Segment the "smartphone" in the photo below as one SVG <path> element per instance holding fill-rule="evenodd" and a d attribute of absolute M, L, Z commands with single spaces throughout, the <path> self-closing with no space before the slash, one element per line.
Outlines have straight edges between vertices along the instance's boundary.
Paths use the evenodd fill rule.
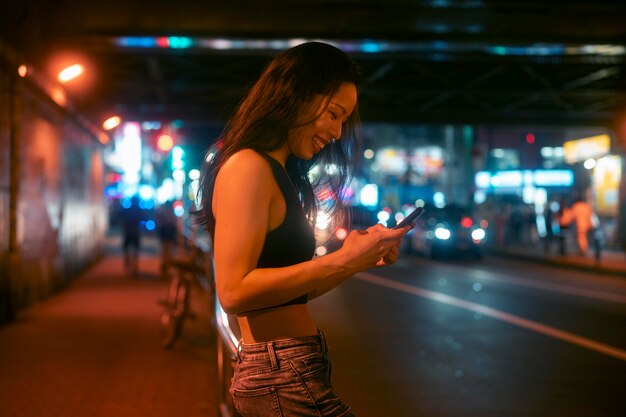
<path fill-rule="evenodd" d="M 424 208 L 422 207 L 418 207 L 414 210 L 408 215 L 398 224 L 393 228 L 396 229 L 402 228 L 407 225 L 408 225 L 418 217 L 424 212 Z"/>

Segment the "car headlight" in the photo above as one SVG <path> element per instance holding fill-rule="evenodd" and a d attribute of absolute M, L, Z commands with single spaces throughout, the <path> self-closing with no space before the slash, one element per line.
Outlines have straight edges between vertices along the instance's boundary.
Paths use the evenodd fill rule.
<path fill-rule="evenodd" d="M 435 230 L 435 237 L 438 239 L 442 240 L 446 240 L 450 238 L 451 234 L 450 230 L 446 228 L 442 227 L 437 227 Z"/>
<path fill-rule="evenodd" d="M 486 236 L 484 229 L 480 228 L 476 228 L 471 232 L 471 236 L 474 241 L 480 241 L 485 238 L 485 234 Z"/>

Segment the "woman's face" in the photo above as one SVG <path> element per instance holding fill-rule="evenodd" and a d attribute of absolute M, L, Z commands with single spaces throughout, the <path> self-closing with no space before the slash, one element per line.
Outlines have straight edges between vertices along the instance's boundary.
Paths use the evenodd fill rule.
<path fill-rule="evenodd" d="M 314 100 L 309 111 L 300 119 L 303 123 L 318 115 L 320 115 L 311 122 L 295 128 L 290 131 L 287 142 L 288 151 L 292 155 L 301 159 L 309 160 L 326 146 L 334 139 L 339 140 L 342 134 L 342 126 L 352 113 L 357 103 L 357 95 L 356 86 L 351 83 L 343 83 L 336 94 L 332 97 L 320 96 Z M 328 106 L 322 111 L 327 102 Z"/>

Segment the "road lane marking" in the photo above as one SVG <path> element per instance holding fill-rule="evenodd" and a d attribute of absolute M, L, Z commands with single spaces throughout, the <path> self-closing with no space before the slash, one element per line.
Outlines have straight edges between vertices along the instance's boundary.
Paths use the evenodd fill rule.
<path fill-rule="evenodd" d="M 468 301 L 441 293 L 413 286 L 365 272 L 361 272 L 354 276 L 370 283 L 432 300 L 482 314 L 489 317 L 551 337 L 571 343 L 621 360 L 626 362 L 626 351 L 606 344 L 546 325 L 499 310 L 476 303 Z"/>
<path fill-rule="evenodd" d="M 546 282 L 529 280 L 523 278 L 509 277 L 495 273 L 498 278 L 486 278 L 497 282 L 501 281 L 512 284 L 529 287 L 561 293 L 579 296 L 618 303 L 626 304 L 626 296 L 618 294 L 608 293 L 603 291 L 588 289 L 561 284 L 550 283 Z"/>
<path fill-rule="evenodd" d="M 584 288 L 563 284 L 551 283 L 517 277 L 508 276 L 495 272 L 483 270 L 476 270 L 481 275 L 486 275 L 481 277 L 470 277 L 473 279 L 487 280 L 495 282 L 504 282 L 509 284 L 545 290 L 560 293 L 573 295 L 624 304 L 626 304 L 626 296 L 618 294 Z M 466 275 L 469 270 L 452 265 L 446 265 L 436 264 L 437 267 L 446 268 L 455 271 L 461 271 Z M 436 263 L 430 262 L 434 265 Z"/>

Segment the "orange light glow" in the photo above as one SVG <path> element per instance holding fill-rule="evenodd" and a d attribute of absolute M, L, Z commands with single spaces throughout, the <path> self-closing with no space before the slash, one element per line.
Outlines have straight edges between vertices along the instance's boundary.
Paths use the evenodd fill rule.
<path fill-rule="evenodd" d="M 58 76 L 58 80 L 62 83 L 64 83 L 74 79 L 79 76 L 84 72 L 84 67 L 79 64 L 75 64 L 66 68 L 59 72 Z"/>
<path fill-rule="evenodd" d="M 112 116 L 104 121 L 102 125 L 103 129 L 108 130 L 106 131 L 111 130 L 115 128 L 120 125 L 122 119 L 118 116 Z"/>
<path fill-rule="evenodd" d="M 20 65 L 18 68 L 18 75 L 23 78 L 26 77 L 26 76 L 28 72 L 28 67 L 25 65 Z"/>
<path fill-rule="evenodd" d="M 101 133 L 98 138 L 101 144 L 105 145 L 109 143 L 109 138 L 107 134 L 103 133 Z"/>
<path fill-rule="evenodd" d="M 64 107 L 67 105 L 67 100 L 65 91 L 62 88 L 58 87 L 53 87 L 49 92 L 50 96 L 59 106 Z"/>
<path fill-rule="evenodd" d="M 157 146 L 161 151 L 166 152 L 172 149 L 174 142 L 173 138 L 170 135 L 164 134 L 159 137 L 157 142 Z"/>

